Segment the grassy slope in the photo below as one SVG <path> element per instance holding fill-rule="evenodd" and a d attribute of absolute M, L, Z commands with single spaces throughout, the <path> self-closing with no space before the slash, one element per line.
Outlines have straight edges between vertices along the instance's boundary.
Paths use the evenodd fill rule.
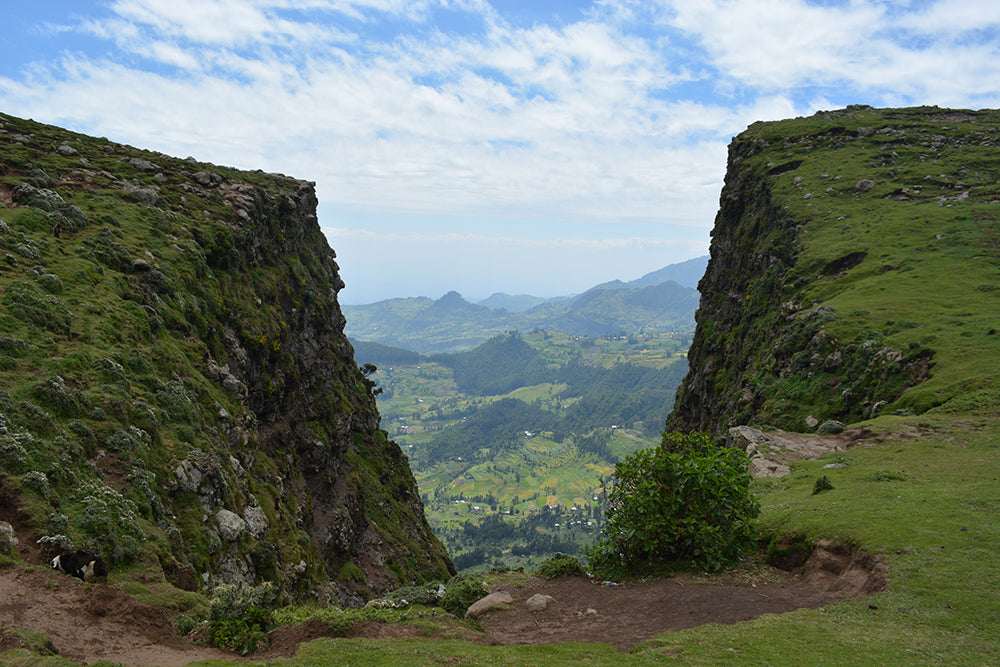
<path fill-rule="evenodd" d="M 996 137 L 1000 117 L 996 113 L 962 124 L 907 118 L 904 136 L 899 136 L 900 117 L 872 112 L 843 123 L 849 132 L 866 126 L 875 132 L 861 145 L 830 149 L 805 143 L 784 154 L 804 161 L 800 167 L 774 179 L 773 188 L 803 227 L 799 237 L 803 249 L 788 282 L 802 276 L 811 280 L 806 298 L 834 309 L 837 317 L 826 329 L 845 342 L 870 329 L 883 333 L 886 344 L 903 351 L 923 345 L 934 351 L 932 375 L 926 382 L 905 392 L 890 408 L 923 411 L 939 406 L 960 411 L 978 404 L 1000 406 L 1000 336 L 996 335 L 1000 305 L 1000 228 L 997 223 L 1000 169 L 995 147 L 979 145 L 983 138 Z M 774 141 L 780 136 L 819 131 L 832 124 L 806 120 L 767 125 L 747 133 Z M 840 275 L 819 277 L 816 270 L 830 261 L 856 251 L 869 252 L 862 264 Z M 858 193 L 856 185 L 863 178 L 875 180 L 875 188 Z M 962 143 L 934 149 L 934 136 Z M 754 158 L 761 163 L 774 156 L 772 152 Z M 879 133 L 884 128 L 896 129 L 897 133 Z"/>

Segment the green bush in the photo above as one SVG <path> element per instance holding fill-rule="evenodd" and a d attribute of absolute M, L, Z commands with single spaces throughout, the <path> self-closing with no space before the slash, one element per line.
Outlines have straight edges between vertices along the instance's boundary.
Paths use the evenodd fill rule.
<path fill-rule="evenodd" d="M 172 619 L 172 623 L 177 632 L 181 636 L 187 636 L 194 630 L 198 623 L 197 620 L 185 614 L 179 614 Z"/>
<path fill-rule="evenodd" d="M 561 576 L 576 576 L 581 575 L 586 576 L 586 572 L 580 562 L 575 558 L 566 554 L 557 553 L 551 558 L 542 563 L 535 572 L 536 576 L 546 579 L 552 579 Z"/>
<path fill-rule="evenodd" d="M 444 586 L 437 584 L 428 584 L 421 586 L 406 586 L 391 592 L 382 598 L 370 601 L 367 606 L 376 608 L 405 609 L 417 605 L 432 607 L 439 605 L 444 593 Z"/>
<path fill-rule="evenodd" d="M 815 481 L 812 493 L 814 495 L 833 489 L 834 487 L 829 479 L 825 474 Z"/>
<path fill-rule="evenodd" d="M 716 571 L 740 557 L 742 553 L 755 547 L 757 536 L 754 520 L 759 515 L 759 504 L 749 491 L 751 479 L 746 456 L 739 450 L 717 446 L 707 434 L 664 433 L 660 448 L 639 451 L 616 465 L 613 487 L 610 491 L 606 525 L 602 537 L 586 552 L 593 572 L 607 573 L 679 566 Z"/>
<path fill-rule="evenodd" d="M 440 606 L 453 615 L 462 618 L 470 605 L 489 594 L 488 590 L 480 578 L 473 575 L 457 575 L 447 583 L 445 592 L 441 599 Z"/>
<path fill-rule="evenodd" d="M 208 635 L 211 641 L 215 646 L 245 655 L 269 645 L 269 638 L 267 634 L 275 625 L 273 609 L 277 593 L 268 581 L 258 587 L 220 585 L 214 591 L 210 605 Z"/>

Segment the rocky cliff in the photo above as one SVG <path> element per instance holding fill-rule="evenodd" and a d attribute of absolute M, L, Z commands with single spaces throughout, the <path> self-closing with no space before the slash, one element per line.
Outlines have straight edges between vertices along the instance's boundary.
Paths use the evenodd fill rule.
<path fill-rule="evenodd" d="M 0 114 L 0 495 L 0 517 L 17 527 L 26 558 L 41 557 L 30 544 L 49 551 L 70 546 L 97 549 L 119 570 L 152 566 L 181 588 L 276 581 L 287 598 L 315 597 L 352 604 L 401 585 L 446 578 L 455 570 L 440 542 L 431 534 L 406 458 L 380 428 L 371 383 L 355 364 L 336 294 L 343 286 L 334 257 L 317 223 L 314 184 L 279 175 L 240 171 L 157 154 Z"/>
<path fill-rule="evenodd" d="M 696 333 L 689 355 L 690 368 L 667 423 L 668 429 L 722 431 L 734 425 L 767 424 L 791 430 L 812 430 L 826 422 L 854 422 L 876 416 L 999 404 L 997 316 L 1000 311 L 1000 233 L 998 229 L 1000 112 L 925 108 L 879 110 L 858 106 L 805 118 L 752 125 L 730 143 L 727 174 L 712 235 L 710 262 L 698 288 L 701 294 Z"/>

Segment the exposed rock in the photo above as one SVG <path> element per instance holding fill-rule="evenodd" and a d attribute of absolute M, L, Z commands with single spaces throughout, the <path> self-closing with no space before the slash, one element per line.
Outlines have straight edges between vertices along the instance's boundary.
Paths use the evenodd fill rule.
<path fill-rule="evenodd" d="M 532 611 L 545 611 L 555 600 L 552 596 L 544 594 L 534 594 L 525 601 L 525 606 Z"/>
<path fill-rule="evenodd" d="M 151 520 L 143 526 L 152 543 L 169 543 L 173 560 L 162 565 L 176 580 L 184 563 L 197 568 L 183 579 L 254 584 L 278 572 L 282 596 L 357 603 L 403 585 L 450 578 L 455 568 L 427 524 L 414 478 L 400 448 L 380 429 L 377 405 L 344 332 L 345 320 L 337 299 L 344 282 L 318 222 L 315 184 L 278 175 L 252 174 L 153 154 L 102 141 L 82 141 L 57 128 L 5 116 L 0 148 L 23 139 L 18 151 L 0 151 L 0 172 L 16 182 L 0 187 L 0 203 L 38 210 L 0 225 L 0 261 L 19 270 L 0 275 L 5 311 L 58 354 L 38 353 L 37 384 L 16 408 L 33 433 L 0 453 L 4 470 L 27 476 L 43 442 L 57 438 L 60 454 L 45 501 L 64 509 L 84 540 L 110 550 L 121 563 L 140 562 L 146 550 L 141 538 L 115 543 L 114 526 L 81 527 L 80 510 L 66 489 L 92 484 L 119 494 Z M 89 219 L 69 201 L 86 201 L 101 218 L 100 230 L 83 230 Z M 60 362 L 78 358 L 99 359 L 96 365 Z M 96 448 L 104 447 L 104 459 L 91 460 Z M 81 170 L 84 159 L 96 167 Z"/>
<path fill-rule="evenodd" d="M 477 619 L 494 609 L 498 608 L 502 609 L 514 602 L 513 598 L 508 592 L 496 592 L 488 595 L 475 602 L 469 606 L 465 614 L 465 618 Z"/>
<path fill-rule="evenodd" d="M 263 509 L 255 501 L 245 508 L 243 514 L 243 518 L 250 533 L 255 539 L 263 539 L 266 535 L 269 527 L 269 523 L 266 515 Z"/>
<path fill-rule="evenodd" d="M 141 171 L 151 172 L 158 171 L 161 167 L 147 160 L 135 157 L 133 157 L 128 160 L 129 164 Z"/>
<path fill-rule="evenodd" d="M 12 557 L 17 556 L 17 547 L 19 543 L 18 539 L 14 535 L 13 527 L 8 523 L 4 521 L 0 521 L 0 555 L 4 555 Z"/>
<path fill-rule="evenodd" d="M 860 322 L 861 314 L 835 311 L 826 303 L 809 303 L 819 292 L 832 302 L 841 284 L 849 286 L 867 271 L 880 276 L 872 261 L 875 235 L 892 232 L 879 226 L 892 216 L 866 211 L 864 236 L 858 237 L 861 220 L 843 223 L 858 202 L 843 202 L 823 216 L 801 201 L 805 180 L 793 195 L 777 184 L 789 182 L 783 174 L 810 164 L 815 173 L 825 173 L 824 157 L 850 143 L 857 145 L 859 156 L 883 144 L 874 131 L 844 132 L 842 113 L 871 113 L 881 123 L 892 117 L 898 131 L 909 130 L 929 141 L 925 112 L 840 111 L 823 117 L 829 127 L 811 127 L 807 135 L 791 123 L 763 123 L 753 125 L 731 142 L 726 177 L 713 230 L 710 260 L 699 286 L 700 304 L 696 315 L 697 329 L 688 353 L 689 371 L 678 392 L 666 428 L 678 431 L 704 430 L 722 436 L 730 427 L 748 424 L 769 424 L 789 430 L 802 428 L 808 416 L 820 423 L 833 418 L 846 424 L 871 417 L 873 406 L 883 401 L 889 410 L 905 391 L 930 377 L 934 353 L 931 343 L 916 337 L 893 355 L 886 348 L 887 328 Z M 834 252 L 816 241 L 824 224 L 855 242 Z M 903 186 L 902 177 L 880 163 L 863 162 L 854 166 L 879 174 L 879 183 Z M 847 189 L 853 194 L 870 190 L 878 185 L 873 178 L 863 178 Z M 907 204 L 877 198 L 873 206 L 899 207 Z M 958 179 L 949 174 L 936 180 L 953 189 Z M 989 124 L 998 122 L 992 111 L 979 113 Z M 834 332 L 853 331 L 854 339 L 840 340 Z M 974 201 L 977 190 L 964 186 L 955 192 L 971 192 L 968 201 Z M 852 321 L 850 327 L 832 324 L 840 319 Z M 957 133 L 944 138 L 945 143 L 959 141 Z M 832 198 L 845 189 L 842 185 L 831 192 Z M 823 281 L 823 290 L 815 291 L 816 281 Z M 846 215 L 835 215 L 842 206 Z"/>
<path fill-rule="evenodd" d="M 140 202 L 150 205 L 154 205 L 158 202 L 160 189 L 154 186 L 146 186 L 140 183 L 124 182 L 121 185 L 123 190 L 127 193 L 133 196 Z"/>
<path fill-rule="evenodd" d="M 727 445 L 743 450 L 749 456 L 751 473 L 755 478 L 784 476 L 790 472 L 789 463 L 798 460 L 813 460 L 827 453 L 843 451 L 855 442 L 870 436 L 869 432 L 857 430 L 843 431 L 836 435 L 825 436 L 796 433 L 778 430 L 763 431 L 749 426 L 730 427 L 727 436 Z"/>
<path fill-rule="evenodd" d="M 247 528 L 247 524 L 245 520 L 237 514 L 231 511 L 225 509 L 221 509 L 216 513 L 215 517 L 218 524 L 220 537 L 227 542 L 232 542 L 237 540 Z"/>
<path fill-rule="evenodd" d="M 204 187 L 215 187 L 221 184 L 223 180 L 222 175 L 212 172 L 212 173 L 205 171 L 198 171 L 191 175 L 192 180 Z"/>
<path fill-rule="evenodd" d="M 178 486 L 180 490 L 194 492 L 199 498 L 204 509 L 209 511 L 221 504 L 228 488 L 224 472 L 218 462 L 201 452 L 193 452 L 190 458 L 181 462 L 174 471 Z"/>

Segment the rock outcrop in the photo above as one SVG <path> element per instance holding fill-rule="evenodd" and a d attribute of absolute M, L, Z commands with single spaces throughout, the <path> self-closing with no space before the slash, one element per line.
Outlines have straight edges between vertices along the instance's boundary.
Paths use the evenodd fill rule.
<path fill-rule="evenodd" d="M 806 118 L 753 125 L 731 142 L 726 178 L 712 235 L 710 262 L 699 286 L 701 295 L 696 334 L 689 352 L 689 370 L 667 424 L 669 429 L 710 431 L 721 436 L 732 426 L 763 423 L 794 431 L 812 430 L 818 423 L 851 423 L 885 414 L 918 414 L 959 398 L 968 386 L 929 383 L 939 354 L 954 354 L 953 327 L 967 326 L 961 335 L 975 339 L 966 349 L 981 354 L 994 347 L 996 329 L 985 314 L 947 312 L 958 303 L 996 302 L 996 231 L 985 221 L 997 199 L 995 180 L 1000 113 L 993 111 L 954 111 L 932 108 L 889 110 L 851 107 Z M 995 400 L 986 364 L 981 374 L 983 401 Z M 950 297 L 936 288 L 946 282 Z"/>
<path fill-rule="evenodd" d="M 317 223 L 314 184 L 279 175 L 247 172 L 170 157 L 2 115 L 0 135 L 0 387 L 0 481 L 13 490 L 0 499 L 0 518 L 51 543 L 71 543 L 100 552 L 117 568 L 153 559 L 169 577 L 196 572 L 202 585 L 277 583 L 287 599 L 308 597 L 353 604 L 399 586 L 446 578 L 455 571 L 442 545 L 430 531 L 406 458 L 380 427 L 371 384 L 355 364 L 336 295 L 343 285 L 335 257 Z"/>

